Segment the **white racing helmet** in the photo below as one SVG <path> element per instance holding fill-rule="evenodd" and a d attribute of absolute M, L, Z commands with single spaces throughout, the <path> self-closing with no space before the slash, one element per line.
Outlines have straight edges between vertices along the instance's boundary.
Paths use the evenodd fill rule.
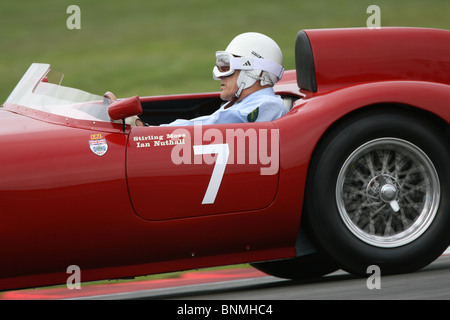
<path fill-rule="evenodd" d="M 225 50 L 216 52 L 216 65 L 213 70 L 213 75 L 214 79 L 218 80 L 222 77 L 228 76 L 232 74 L 237 70 L 241 70 L 237 83 L 238 90 L 235 96 L 238 98 L 243 90 L 252 86 L 255 82 L 259 80 L 262 86 L 269 85 L 273 86 L 276 82 L 280 80 L 284 72 L 283 64 L 283 58 L 281 50 L 274 40 L 262 34 L 253 32 L 247 32 L 239 35 L 233 39 Z"/>

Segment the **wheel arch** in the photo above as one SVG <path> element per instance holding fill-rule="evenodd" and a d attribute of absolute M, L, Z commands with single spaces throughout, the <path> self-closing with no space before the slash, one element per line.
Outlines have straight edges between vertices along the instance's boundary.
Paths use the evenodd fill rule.
<path fill-rule="evenodd" d="M 422 108 L 406 103 L 380 102 L 362 106 L 353 110 L 332 122 L 320 137 L 314 148 L 311 158 L 312 160 L 317 150 L 327 137 L 333 134 L 338 128 L 346 123 L 355 121 L 360 118 L 375 112 L 390 112 L 401 113 L 405 115 L 409 115 L 420 119 L 423 121 L 427 121 L 432 124 L 447 137 L 450 143 L 450 124 L 443 118 L 427 109 Z M 309 173 L 309 166 L 308 171 Z"/>

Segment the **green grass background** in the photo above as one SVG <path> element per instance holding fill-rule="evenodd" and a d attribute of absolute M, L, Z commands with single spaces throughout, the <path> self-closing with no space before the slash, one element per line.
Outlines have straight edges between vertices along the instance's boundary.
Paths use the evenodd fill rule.
<path fill-rule="evenodd" d="M 223 1 L 201 0 L 34 0 L 0 0 L 0 103 L 5 100 L 21 76 L 32 62 L 50 63 L 53 68 L 65 73 L 63 84 L 99 94 L 109 90 L 120 97 L 215 91 L 219 90 L 218 83 L 211 78 L 215 51 L 224 49 L 234 36 L 245 31 L 255 31 L 267 34 L 278 42 L 283 52 L 286 69 L 294 69 L 294 43 L 297 32 L 301 29 L 347 27 L 365 27 L 369 16 L 366 12 L 368 5 L 375 4 L 381 8 L 381 26 L 406 26 L 450 29 L 450 0 L 341 0 L 337 1 L 309 0 L 231 0 Z M 81 30 L 70 30 L 65 26 L 70 14 L 66 13 L 67 7 L 74 4 L 81 8 Z"/>
<path fill-rule="evenodd" d="M 366 12 L 368 6 L 376 3 L 381 9 L 381 26 L 402 26 L 450 29 L 450 0 L 288 0 L 231 0 L 223 1 L 201 0 L 10 0 L 0 0 L 0 102 L 4 101 L 32 62 L 50 63 L 53 68 L 65 73 L 63 84 L 99 94 L 109 90 L 120 97 L 215 91 L 219 91 L 219 84 L 211 78 L 215 51 L 224 49 L 234 36 L 242 32 L 253 31 L 265 33 L 277 41 L 283 51 L 285 68 L 294 69 L 294 43 L 297 32 L 302 29 L 325 28 L 364 27 L 369 16 Z M 73 3 L 81 8 L 81 30 L 69 30 L 65 25 L 70 15 L 65 10 Z"/>

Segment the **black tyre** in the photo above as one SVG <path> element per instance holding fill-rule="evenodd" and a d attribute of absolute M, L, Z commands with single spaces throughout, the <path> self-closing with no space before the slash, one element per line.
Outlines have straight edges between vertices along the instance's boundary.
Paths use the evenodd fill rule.
<path fill-rule="evenodd" d="M 304 256 L 283 260 L 269 261 L 250 264 L 255 268 L 263 272 L 276 277 L 294 280 L 308 279 L 317 278 L 335 271 L 339 269 L 335 263 L 328 257 L 320 253 L 315 253 Z"/>
<path fill-rule="evenodd" d="M 308 178 L 307 193 L 305 197 L 309 227 L 315 243 L 336 260 L 343 269 L 353 274 L 366 275 L 368 266 L 377 264 L 383 274 L 410 272 L 420 269 L 435 260 L 448 246 L 450 237 L 450 187 L 450 154 L 448 138 L 423 118 L 384 109 L 379 109 L 348 119 L 333 130 L 320 145 L 312 161 Z"/>

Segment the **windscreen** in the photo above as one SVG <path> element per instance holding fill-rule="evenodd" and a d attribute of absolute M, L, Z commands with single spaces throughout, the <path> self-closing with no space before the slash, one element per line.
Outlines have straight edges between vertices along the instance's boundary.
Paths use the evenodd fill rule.
<path fill-rule="evenodd" d="M 108 109 L 109 101 L 101 96 L 93 94 L 80 90 L 60 85 L 64 74 L 50 69 L 50 65 L 45 64 L 33 63 L 24 75 L 8 98 L 5 103 L 15 104 L 50 113 L 63 116 L 77 119 L 110 122 L 111 120 L 108 114 Z"/>

